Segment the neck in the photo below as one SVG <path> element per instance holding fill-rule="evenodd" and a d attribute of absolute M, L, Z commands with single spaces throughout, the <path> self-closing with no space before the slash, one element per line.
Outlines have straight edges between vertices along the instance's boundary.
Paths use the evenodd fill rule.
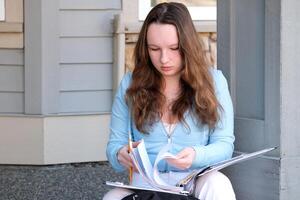
<path fill-rule="evenodd" d="M 179 90 L 180 90 L 180 77 L 166 77 L 164 78 L 165 84 L 164 92 L 168 91 L 172 91 L 175 92 Z"/>
<path fill-rule="evenodd" d="M 179 79 L 167 79 L 169 80 L 165 80 L 165 86 L 162 91 L 167 100 L 168 101 L 172 101 L 177 98 L 179 94 L 181 89 Z"/>
<path fill-rule="evenodd" d="M 162 113 L 163 113 L 162 117 L 162 121 L 170 123 L 173 123 L 177 121 L 177 117 L 172 113 L 172 106 L 173 102 L 177 99 L 179 94 L 180 94 L 181 89 L 180 84 L 180 76 L 179 78 L 171 77 L 166 77 L 168 78 L 164 78 L 165 84 L 162 92 L 163 92 L 164 95 L 166 99 L 166 101 L 162 108 Z"/>

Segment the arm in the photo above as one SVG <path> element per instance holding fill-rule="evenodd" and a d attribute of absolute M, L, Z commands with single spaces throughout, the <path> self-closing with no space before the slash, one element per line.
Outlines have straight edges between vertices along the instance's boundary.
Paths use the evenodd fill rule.
<path fill-rule="evenodd" d="M 107 157 L 110 163 L 115 170 L 119 172 L 124 171 L 125 167 L 119 163 L 117 156 L 120 149 L 128 144 L 128 124 L 129 116 L 128 107 L 125 101 L 125 97 L 126 91 L 130 83 L 131 79 L 131 74 L 128 73 L 124 76 L 116 93 L 113 104 L 112 109 L 111 115 L 110 132 L 109 140 L 107 145 L 106 152 Z"/>
<path fill-rule="evenodd" d="M 227 82 L 221 71 L 216 70 L 212 70 L 212 75 L 215 81 L 215 87 L 217 98 L 223 110 L 220 111 L 220 119 L 215 128 L 210 134 L 208 144 L 205 146 L 193 146 L 194 150 L 196 151 L 196 155 L 194 160 L 192 164 L 192 168 L 196 168 L 205 166 L 209 165 L 231 158 L 233 151 L 234 147 L 233 143 L 235 138 L 233 132 L 233 127 L 234 119 L 233 108 L 231 99 L 228 88 Z"/>

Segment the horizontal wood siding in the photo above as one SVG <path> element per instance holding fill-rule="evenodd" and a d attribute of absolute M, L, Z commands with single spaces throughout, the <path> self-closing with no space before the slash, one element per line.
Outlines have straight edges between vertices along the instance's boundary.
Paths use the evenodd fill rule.
<path fill-rule="evenodd" d="M 17 113 L 19 114 L 25 112 L 23 111 L 24 105 L 24 93 L 22 92 L 0 92 L 0 114 L 4 114 L 11 113 L 15 114 Z"/>
<path fill-rule="evenodd" d="M 79 37 L 81 38 L 61 38 L 61 45 L 60 49 L 61 53 L 61 57 L 60 62 L 64 64 L 73 63 L 112 63 L 112 37 L 103 37 L 83 38 Z"/>
<path fill-rule="evenodd" d="M 111 71 L 112 65 L 110 64 L 65 64 L 61 66 L 61 91 L 70 91 L 91 90 L 112 90 L 112 69 Z"/>
<path fill-rule="evenodd" d="M 23 0 L 4 0 L 5 2 L 5 21 L 0 22 L 0 48 L 9 49 L 13 49 L 18 48 L 22 49 L 24 45 L 23 44 L 23 40 L 24 36 L 23 31 Z"/>
<path fill-rule="evenodd" d="M 0 65 L 0 91 L 5 92 L 23 92 L 24 90 L 23 86 L 24 78 L 23 66 L 14 66 Z"/>
<path fill-rule="evenodd" d="M 7 65 L 24 65 L 24 59 L 23 61 L 24 51 L 21 49 L 14 49 L 10 50 L 6 49 L 0 49 L 0 64 Z"/>
<path fill-rule="evenodd" d="M 19 49 L 0 49 L 0 114 L 15 113 L 24 113 L 24 73 L 23 54 L 23 50 Z"/>
<path fill-rule="evenodd" d="M 61 92 L 60 101 L 60 105 L 61 111 L 62 113 L 66 113 L 71 112 L 71 113 L 82 112 L 92 113 L 97 112 L 109 112 L 111 108 L 112 102 L 112 97 L 111 90 L 106 91 L 104 90 L 99 90 L 97 91 L 88 91 L 66 92 Z"/>
<path fill-rule="evenodd" d="M 64 10 L 60 12 L 60 28 L 61 36 L 84 36 L 82 37 L 93 36 L 112 35 L 113 31 L 113 21 L 114 15 L 116 11 L 107 10 L 109 11 L 88 10 L 76 10 L 78 11 L 70 10 Z"/>
<path fill-rule="evenodd" d="M 60 0 L 60 10 L 59 14 L 60 18 L 60 113 L 110 112 L 112 101 L 112 73 L 113 51 L 113 23 L 114 15 L 121 11 L 121 0 L 108 1 L 86 0 Z"/>

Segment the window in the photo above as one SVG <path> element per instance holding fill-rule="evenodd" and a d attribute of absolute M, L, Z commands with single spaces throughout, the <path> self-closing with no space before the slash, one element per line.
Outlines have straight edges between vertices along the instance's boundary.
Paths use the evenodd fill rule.
<path fill-rule="evenodd" d="M 161 1 L 163 0 L 139 0 L 139 20 L 144 20 L 146 16 L 152 7 L 159 3 L 164 2 L 171 2 L 169 1 L 175 2 L 179 2 L 185 4 L 188 8 L 193 20 L 204 20 L 215 21 L 216 19 L 216 0 L 167 0 Z"/>
<path fill-rule="evenodd" d="M 6 0 L 0 0 L 0 21 L 4 21 L 5 19 L 5 8 L 4 1 Z"/>

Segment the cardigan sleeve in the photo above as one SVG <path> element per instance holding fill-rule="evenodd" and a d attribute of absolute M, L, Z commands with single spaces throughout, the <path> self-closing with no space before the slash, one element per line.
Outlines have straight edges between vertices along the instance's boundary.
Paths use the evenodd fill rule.
<path fill-rule="evenodd" d="M 109 140 L 108 141 L 106 151 L 106 155 L 112 167 L 118 172 L 124 171 L 125 167 L 120 164 L 117 158 L 117 154 L 120 148 L 128 144 L 128 126 L 129 116 L 128 107 L 125 101 L 125 97 L 126 91 L 129 86 L 131 79 L 131 73 L 124 74 L 124 76 L 116 93 L 112 107 L 111 115 Z"/>
<path fill-rule="evenodd" d="M 208 144 L 203 146 L 204 145 L 199 145 L 193 146 L 196 152 L 196 156 L 192 164 L 191 168 L 196 168 L 210 165 L 231 158 L 233 151 L 234 147 L 233 143 L 235 139 L 233 132 L 234 117 L 232 101 L 230 95 L 227 82 L 224 76 L 221 71 L 215 69 L 211 70 L 211 71 L 215 84 L 215 90 L 218 102 L 222 107 L 218 109 L 220 118 L 215 127 L 211 132 L 209 136 Z"/>

